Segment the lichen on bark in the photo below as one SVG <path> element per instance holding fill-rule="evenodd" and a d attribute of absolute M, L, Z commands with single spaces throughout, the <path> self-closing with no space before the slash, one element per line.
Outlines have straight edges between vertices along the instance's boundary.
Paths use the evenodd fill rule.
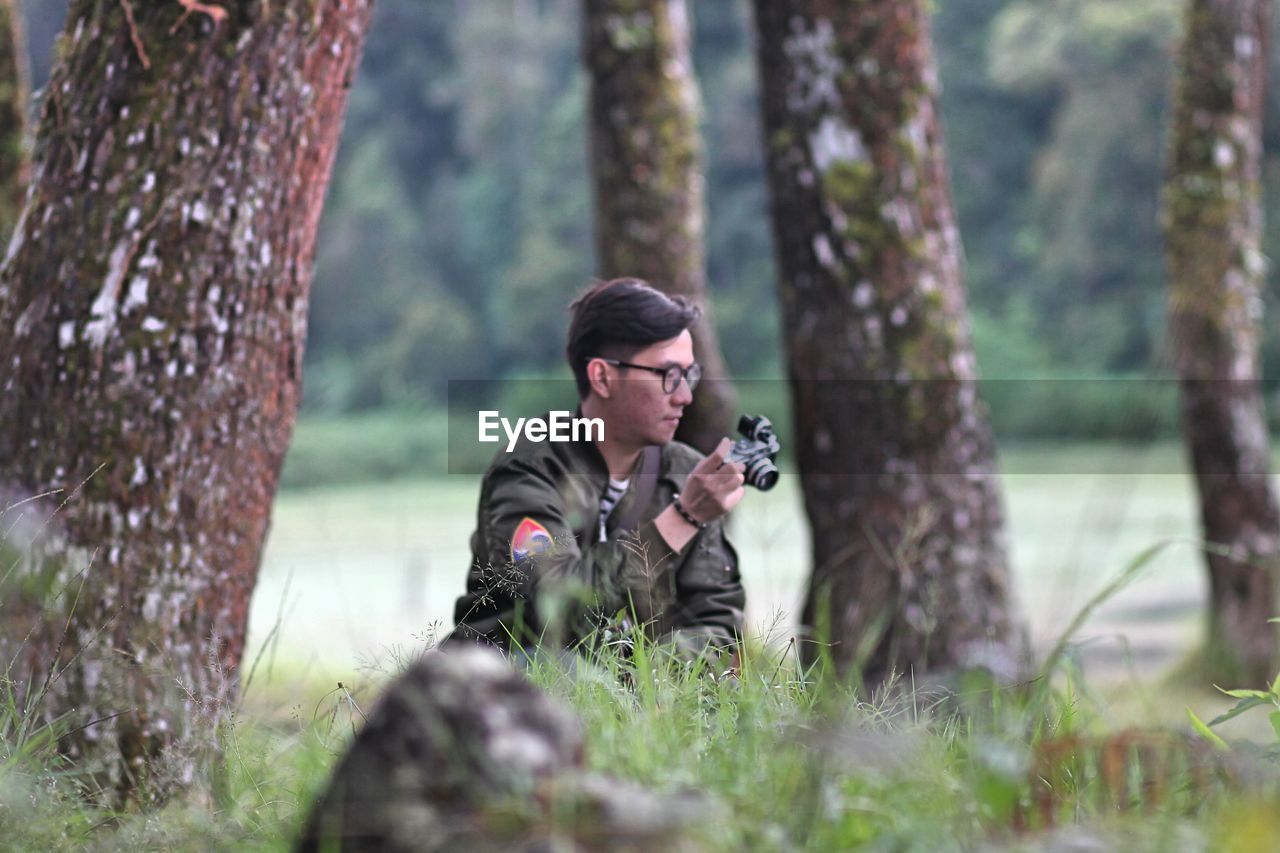
<path fill-rule="evenodd" d="M 0 495 L 22 498 L 61 489 L 44 514 L 57 516 L 48 535 L 30 543 L 29 572 L 54 565 L 52 586 L 16 581 L 26 594 L 8 603 L 0 643 L 5 661 L 17 654 L 19 693 L 35 691 L 37 714 L 72 729 L 62 746 L 117 804 L 163 795 L 169 786 L 189 783 L 236 691 L 249 605 L 279 472 L 296 412 L 315 231 L 349 90 L 367 26 L 371 0 L 243 0 L 220 23 L 175 3 L 131 4 L 132 21 L 118 1 L 75 0 L 39 119 L 31 197 L 0 275 Z M 56 658 L 58 675 L 42 692 L 39 676 Z"/>
<path fill-rule="evenodd" d="M 1262 274 L 1261 148 L 1270 6 L 1265 0 L 1187 0 L 1185 34 L 1178 65 L 1171 140 L 1163 204 L 1172 353 L 1180 377 L 1183 428 L 1199 494 L 1201 526 L 1205 540 L 1214 544 L 1204 552 L 1211 586 L 1204 660 L 1216 682 L 1264 686 L 1275 675 L 1277 634 L 1269 619 L 1276 614 L 1276 574 L 1280 569 L 1280 510 L 1270 482 L 1268 440 L 1260 388 L 1258 350 Z"/>
<path fill-rule="evenodd" d="M 816 640 L 831 640 L 835 662 L 876 682 L 895 672 L 986 665 L 1002 675 L 1013 675 L 1023 662 L 1012 605 L 991 434 L 977 390 L 960 264 L 961 250 L 950 198 L 938 106 L 935 68 L 923 3 L 876 0 L 854 4 L 756 1 L 769 174 L 787 350 L 805 506 L 813 531 L 813 575 L 802 620 Z M 823 656 L 813 644 L 810 659 Z"/>

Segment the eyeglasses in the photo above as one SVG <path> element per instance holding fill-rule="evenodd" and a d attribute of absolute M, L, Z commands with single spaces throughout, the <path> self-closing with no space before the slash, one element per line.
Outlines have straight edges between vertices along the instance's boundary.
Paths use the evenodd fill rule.
<path fill-rule="evenodd" d="M 691 392 L 696 388 L 702 376 L 702 367 L 695 362 L 686 369 L 674 364 L 665 368 L 642 365 L 625 362 L 615 359 L 600 357 L 601 360 L 608 364 L 651 372 L 662 376 L 663 382 L 662 386 L 664 393 L 670 394 L 676 392 L 681 378 L 685 380 Z"/>

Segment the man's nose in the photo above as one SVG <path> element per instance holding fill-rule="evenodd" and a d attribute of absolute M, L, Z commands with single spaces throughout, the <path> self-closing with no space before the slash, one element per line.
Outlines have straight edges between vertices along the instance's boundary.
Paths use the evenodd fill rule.
<path fill-rule="evenodd" d="M 681 405 L 688 405 L 692 403 L 693 399 L 693 393 L 686 378 L 682 376 L 675 389 L 672 393 L 672 399 L 674 403 Z"/>

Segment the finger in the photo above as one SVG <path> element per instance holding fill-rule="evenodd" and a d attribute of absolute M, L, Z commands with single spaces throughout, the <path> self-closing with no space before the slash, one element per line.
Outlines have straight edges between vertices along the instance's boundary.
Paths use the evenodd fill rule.
<path fill-rule="evenodd" d="M 743 480 L 745 473 L 745 465 L 740 462 L 730 462 L 726 461 L 722 468 L 717 470 L 718 482 L 740 484 Z"/>
<path fill-rule="evenodd" d="M 733 509 L 743 498 L 746 492 L 745 487 L 740 485 L 732 492 L 727 496 L 724 503 L 726 512 Z"/>
<path fill-rule="evenodd" d="M 719 470 L 723 465 L 732 445 L 731 440 L 727 437 L 723 437 L 720 441 L 715 449 L 707 460 L 714 465 L 714 470 Z"/>
<path fill-rule="evenodd" d="M 744 477 L 734 468 L 727 466 L 717 473 L 712 485 L 713 493 L 719 498 L 723 498 L 744 484 Z"/>

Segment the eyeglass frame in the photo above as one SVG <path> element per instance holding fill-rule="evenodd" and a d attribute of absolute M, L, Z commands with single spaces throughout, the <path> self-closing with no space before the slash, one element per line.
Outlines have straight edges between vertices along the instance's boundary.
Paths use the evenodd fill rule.
<path fill-rule="evenodd" d="M 683 368 L 676 364 L 672 364 L 665 368 L 636 364 L 606 357 L 596 356 L 599 360 L 611 365 L 643 370 L 660 375 L 663 379 L 663 393 L 672 394 L 678 390 L 681 378 L 687 384 L 691 393 L 695 390 L 702 377 L 702 366 L 696 362 L 692 363 L 688 368 Z M 668 378 L 674 371 L 678 372 L 679 376 L 671 387 L 667 387 Z M 690 373 L 696 370 L 697 374 L 691 379 Z"/>

